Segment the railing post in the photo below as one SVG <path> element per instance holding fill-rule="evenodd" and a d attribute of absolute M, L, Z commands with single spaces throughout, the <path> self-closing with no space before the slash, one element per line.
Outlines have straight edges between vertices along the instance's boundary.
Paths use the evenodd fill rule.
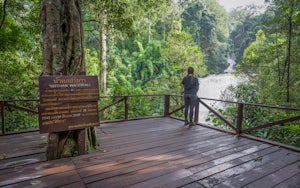
<path fill-rule="evenodd" d="M 242 128 L 243 114 L 244 104 L 242 103 L 238 103 L 237 119 L 237 126 L 236 124 L 237 128 L 237 132 L 236 132 L 239 136 L 242 132 Z"/>
<path fill-rule="evenodd" d="M 165 95 L 164 100 L 164 116 L 168 116 L 169 115 L 170 101 L 170 95 Z"/>
<path fill-rule="evenodd" d="M 199 113 L 199 98 L 197 97 L 195 106 L 194 121 L 196 123 L 198 123 Z"/>
<path fill-rule="evenodd" d="M 5 108 L 4 110 L 5 102 L 3 101 L 1 101 L 1 112 L 2 126 L 2 133 L 4 136 L 6 131 L 5 130 Z"/>
<path fill-rule="evenodd" d="M 124 96 L 125 112 L 125 120 L 128 120 L 128 115 L 129 107 L 128 100 L 128 96 Z"/>

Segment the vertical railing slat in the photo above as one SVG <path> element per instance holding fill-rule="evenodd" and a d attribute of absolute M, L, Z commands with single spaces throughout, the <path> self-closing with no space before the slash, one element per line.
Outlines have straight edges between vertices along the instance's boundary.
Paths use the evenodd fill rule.
<path fill-rule="evenodd" d="M 125 112 L 125 120 L 128 120 L 128 115 L 129 107 L 128 100 L 128 96 L 124 96 Z"/>
<path fill-rule="evenodd" d="M 237 133 L 239 136 L 242 132 L 242 129 L 243 115 L 244 104 L 242 103 L 238 103 L 237 119 L 237 126 L 236 124 L 237 128 Z"/>
<path fill-rule="evenodd" d="M 164 106 L 164 116 L 169 116 L 170 101 L 170 95 L 165 95 Z"/>
<path fill-rule="evenodd" d="M 6 132 L 5 129 L 5 111 L 4 106 L 5 108 L 5 102 L 3 101 L 1 101 L 1 112 L 2 126 L 2 133 L 4 136 Z"/>
<path fill-rule="evenodd" d="M 194 115 L 195 113 L 194 118 L 194 122 L 197 123 L 198 123 L 199 115 L 199 99 L 197 96 L 196 102 L 195 111 Z"/>

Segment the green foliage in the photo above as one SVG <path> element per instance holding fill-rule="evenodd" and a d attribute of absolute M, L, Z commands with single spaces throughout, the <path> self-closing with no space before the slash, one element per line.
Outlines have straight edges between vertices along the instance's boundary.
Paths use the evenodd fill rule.
<path fill-rule="evenodd" d="M 39 31 L 39 3 L 36 1 L 7 1 L 5 18 L 0 30 L 0 39 L 1 43 L 0 48 L 0 99 L 5 100 L 28 99 L 38 99 L 38 78 L 41 72 L 41 49 Z M 11 132 L 36 129 L 38 127 L 37 116 L 33 114 L 14 109 L 10 107 L 4 107 L 5 113 L 6 131 Z M 37 103 L 14 102 L 17 105 L 32 109 L 37 109 Z M 3 16 L 2 2 L 0 2 L 1 6 L 0 15 Z"/>
<path fill-rule="evenodd" d="M 86 65 L 86 69 L 87 75 L 98 75 L 99 71 L 99 63 L 98 65 L 99 60 L 99 56 L 97 52 L 95 51 L 91 51 L 90 49 L 86 49 L 85 52 Z"/>
<path fill-rule="evenodd" d="M 182 14 L 182 22 L 183 30 L 191 34 L 196 42 L 201 48 L 203 50 L 203 54 L 205 58 L 205 63 L 210 73 L 218 73 L 223 72 L 226 67 L 226 54 L 227 56 L 226 47 L 227 40 L 226 36 L 228 36 L 228 28 L 226 23 L 228 23 L 226 11 L 219 6 L 214 7 L 213 4 L 218 4 L 213 0 L 208 1 L 210 2 L 194 1 L 189 4 L 184 10 Z"/>
<path fill-rule="evenodd" d="M 197 75 L 203 75 L 207 74 L 207 70 L 205 64 L 204 66 L 203 57 L 201 50 L 194 42 L 191 35 L 185 32 L 181 31 L 173 31 L 169 36 L 167 40 L 166 48 L 162 51 L 163 56 L 167 58 L 171 64 L 173 69 L 171 73 L 173 75 L 175 75 L 181 77 L 185 75 L 186 75 L 186 71 L 188 66 L 190 66 L 194 67 L 196 76 Z"/>
<path fill-rule="evenodd" d="M 254 40 L 255 42 L 255 36 L 258 30 L 267 28 L 267 26 L 262 24 L 263 21 L 267 19 L 268 15 L 259 13 L 257 8 L 256 7 L 248 6 L 250 7 L 245 7 L 240 9 L 236 9 L 232 11 L 230 16 L 232 19 L 230 24 L 232 28 L 231 27 L 230 39 L 231 53 L 232 51 L 235 55 L 236 61 L 238 63 L 242 60 L 244 51 Z"/>
<path fill-rule="evenodd" d="M 250 128 L 276 121 L 290 118 L 299 115 L 300 112 L 286 111 L 279 109 L 268 108 L 249 105 L 245 105 L 244 110 L 243 116 L 242 129 Z M 299 120 L 294 122 L 288 123 L 274 126 L 250 132 L 251 135 L 289 145 L 299 147 L 300 145 L 300 133 Z M 225 93 L 223 97 L 229 99 L 235 98 L 237 101 L 258 104 L 260 99 L 258 90 L 255 85 L 242 84 L 235 87 L 228 88 Z M 231 105 L 227 105 L 225 110 L 219 109 L 218 108 L 218 112 L 226 119 L 235 125 L 237 120 L 237 107 L 236 103 Z M 211 112 L 206 120 L 208 122 L 212 122 L 216 126 L 230 130 L 232 129 L 228 126 L 224 126 L 224 122 L 212 113 Z"/>
<path fill-rule="evenodd" d="M 41 71 L 41 66 L 40 62 L 41 54 L 41 50 L 39 34 L 39 30 L 36 23 L 39 18 L 38 6 L 35 1 L 22 2 L 14 1 L 8 1 L 6 8 L 6 13 L 4 22 L 0 30 L 0 39 L 1 43 L 0 50 L 0 65 L 1 71 L 0 78 L 2 81 L 0 84 L 0 99 L 21 99 L 36 98 L 37 94 L 37 84 L 38 77 Z"/>
<path fill-rule="evenodd" d="M 27 112 L 23 112 L 19 110 L 17 110 L 10 108 L 6 108 L 5 112 L 6 132 L 17 132 L 29 130 L 34 130 L 38 129 L 38 119 L 36 115 Z"/>
<path fill-rule="evenodd" d="M 269 8 L 267 16 L 268 20 L 262 28 L 270 28 L 265 31 L 259 30 L 256 34 L 256 40 L 250 43 L 250 45 L 245 49 L 243 59 L 237 67 L 240 73 L 246 73 L 250 78 L 250 82 L 248 87 L 255 88 L 255 93 L 250 94 L 253 90 L 237 88 L 236 92 L 243 93 L 247 98 L 255 94 L 255 103 L 272 104 L 278 104 L 293 107 L 299 107 L 299 82 L 300 76 L 299 55 L 298 51 L 299 41 L 299 22 L 300 17 L 299 13 L 300 1 L 288 1 L 275 0 Z M 251 134 L 257 136 L 279 142 L 299 147 L 299 122 L 292 122 L 251 132 Z M 299 115 L 299 112 L 295 112 L 255 107 L 245 107 L 245 120 L 243 123 L 243 128 L 253 127 L 267 123 Z"/>

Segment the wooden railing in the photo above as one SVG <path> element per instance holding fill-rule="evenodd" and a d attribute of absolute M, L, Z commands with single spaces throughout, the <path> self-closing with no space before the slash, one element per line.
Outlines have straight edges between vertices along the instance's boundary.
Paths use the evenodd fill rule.
<path fill-rule="evenodd" d="M 165 116 L 182 119 L 183 117 L 183 95 L 134 95 L 132 96 L 101 96 L 99 102 L 99 111 L 100 121 L 104 122 L 107 121 L 125 121 L 133 119 L 161 117 Z M 247 119 L 244 112 L 245 106 L 259 107 L 284 110 L 285 111 L 289 111 L 300 112 L 300 108 L 292 108 L 280 106 L 258 104 L 237 102 L 204 98 L 199 98 L 195 108 L 195 114 L 194 121 L 198 123 L 199 106 L 206 108 L 223 122 L 230 129 L 221 129 L 221 130 L 242 136 L 248 136 L 249 132 L 287 123 L 300 120 L 300 115 L 278 120 L 277 121 L 265 123 L 254 127 L 243 129 L 242 126 L 244 120 Z M 13 131 L 7 132 L 6 119 L 6 110 L 13 109 L 36 115 L 38 114 L 38 110 L 29 108 L 14 104 L 16 102 L 38 102 L 38 100 L 1 100 L 1 131 L 2 135 L 16 133 Z M 231 122 L 205 101 L 214 101 L 235 104 L 237 109 L 236 120 L 235 122 Z M 119 111 L 118 118 L 112 117 L 109 111 L 114 112 Z M 156 111 L 149 114 L 141 113 L 149 108 L 150 112 L 154 107 Z M 142 105 L 146 104 L 150 104 L 156 104 L 156 106 L 147 107 Z M 149 97 L 151 101 L 146 103 L 145 102 Z M 209 126 L 205 123 L 200 123 L 204 126 Z M 30 131 L 39 129 L 37 125 L 36 129 L 31 129 Z M 23 132 L 28 130 L 16 131 L 19 132 Z M 215 128 L 213 125 L 208 127 Z M 110 101 L 103 102 L 103 101 L 108 100 Z M 107 120 L 106 117 L 110 117 Z"/>
<path fill-rule="evenodd" d="M 282 125 L 282 124 L 300 120 L 300 115 L 295 116 L 280 120 L 268 123 L 254 127 L 245 129 L 242 129 L 242 123 L 244 119 L 244 109 L 246 105 L 256 107 L 262 107 L 267 108 L 278 109 L 288 111 L 296 111 L 300 113 L 300 108 L 295 108 L 280 106 L 268 105 L 249 103 L 234 102 L 230 101 L 220 100 L 205 98 L 198 98 L 199 103 L 206 107 L 208 109 L 222 120 L 223 120 L 225 124 L 226 124 L 236 132 L 236 134 L 248 133 L 255 130 L 266 128 L 277 125 Z M 236 125 L 235 125 L 227 120 L 217 111 L 204 102 L 204 100 L 210 100 L 228 103 L 236 104 L 237 106 L 237 116 Z"/>
<path fill-rule="evenodd" d="M 37 106 L 38 106 L 38 102 L 39 100 L 34 99 L 32 100 L 0 100 L 1 108 L 1 133 L 0 135 L 4 135 L 7 134 L 7 127 L 6 120 L 7 122 L 6 116 L 7 118 L 6 112 L 12 113 L 13 110 L 16 110 L 20 112 L 25 112 L 29 114 L 30 115 L 34 115 L 37 120 L 38 111 Z M 11 130 L 8 132 L 13 133 L 18 133 L 25 132 L 34 131 L 38 130 L 37 125 L 35 127 L 37 128 L 27 128 L 23 120 L 22 126 L 26 127 L 25 128 L 21 130 Z M 17 103 L 36 103 L 36 105 L 29 105 L 27 106 L 31 106 L 31 108 L 27 107 L 24 107 L 20 105 L 14 104 Z M 32 109 L 33 107 L 34 106 L 36 107 L 36 109 Z M 18 124 L 21 124 L 21 122 L 18 122 Z M 16 115 L 11 115 L 14 116 L 18 116 Z"/>
<path fill-rule="evenodd" d="M 293 122 L 297 125 L 300 126 L 300 119 L 300 108 L 294 108 L 281 106 L 269 105 L 249 103 L 235 102 L 223 100 L 219 100 L 207 98 L 198 98 L 199 104 L 203 105 L 206 108 L 212 113 L 220 119 L 223 123 L 229 127 L 229 129 L 220 128 L 216 128 L 214 124 L 213 128 L 220 130 L 229 133 L 229 132 L 238 136 L 241 136 L 260 141 L 267 142 L 271 144 L 291 149 L 295 151 L 300 152 L 300 148 L 268 140 L 259 138 L 254 136 L 250 136 L 250 132 L 264 129 L 279 125 L 279 126 L 283 126 L 284 124 Z M 243 128 L 243 121 L 247 120 L 247 114 L 245 114 L 245 109 L 248 105 L 248 107 L 262 108 L 266 108 L 276 110 L 283 110 L 287 113 L 294 114 L 290 117 L 284 118 L 279 118 L 278 120 L 260 124 L 258 123 L 251 127 Z M 237 111 L 236 109 L 237 114 L 236 115 L 235 122 L 231 122 L 227 119 L 220 113 L 205 102 L 205 100 L 218 101 L 218 102 L 229 103 L 236 105 Z M 207 124 L 203 124 L 201 125 L 207 126 Z M 208 126 L 211 127 L 213 126 Z"/>

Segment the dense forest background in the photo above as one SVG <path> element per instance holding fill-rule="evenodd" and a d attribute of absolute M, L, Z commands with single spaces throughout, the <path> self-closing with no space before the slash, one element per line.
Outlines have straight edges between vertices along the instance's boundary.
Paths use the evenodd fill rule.
<path fill-rule="evenodd" d="M 229 13 L 215 0 L 108 0 L 99 1 L 95 0 L 82 1 L 85 51 L 87 74 L 99 76 L 101 95 L 171 94 L 181 94 L 180 81 L 188 66 L 193 66 L 198 77 L 202 77 L 212 74 L 222 73 L 228 67 L 227 58 L 234 58 L 237 63 L 235 73 L 247 75 L 249 82 L 230 88 L 224 95 L 238 101 L 299 107 L 300 99 L 300 0 L 265 0 L 266 4 L 264 8 L 254 6 L 242 7 L 233 10 Z M 43 74 L 41 26 L 40 28 L 40 0 L 23 1 L 11 0 L 0 0 L 0 80 L 0 99 L 5 100 L 28 99 L 38 99 L 38 77 Z M 300 134 L 299 124 L 287 127 L 290 139 Z M 262 112 L 256 111 L 252 113 L 254 121 L 266 121 L 261 119 L 265 117 Z M 293 144 L 300 145 L 300 140 L 294 139 Z M 277 112 L 274 116 L 279 116 Z"/>

